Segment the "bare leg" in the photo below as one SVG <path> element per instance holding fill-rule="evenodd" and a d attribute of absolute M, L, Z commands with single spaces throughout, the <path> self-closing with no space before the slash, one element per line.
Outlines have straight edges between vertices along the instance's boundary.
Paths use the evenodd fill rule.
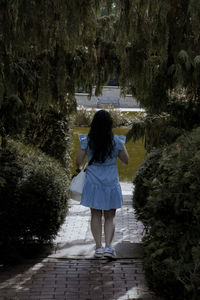
<path fill-rule="evenodd" d="M 91 209 L 91 230 L 96 244 L 96 248 L 101 248 L 102 246 L 101 239 L 102 241 L 102 210 L 95 209 Z"/>
<path fill-rule="evenodd" d="M 114 219 L 116 210 L 114 209 L 110 209 L 112 210 L 104 210 L 104 217 L 105 219 L 104 226 L 105 240 L 106 246 L 111 245 L 112 240 L 114 235 L 115 229 Z"/>

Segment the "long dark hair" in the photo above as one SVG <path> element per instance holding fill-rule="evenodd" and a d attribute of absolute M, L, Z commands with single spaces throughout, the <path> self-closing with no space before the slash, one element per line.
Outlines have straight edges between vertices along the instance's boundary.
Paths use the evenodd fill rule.
<path fill-rule="evenodd" d="M 92 151 L 93 155 L 91 161 L 90 159 L 89 164 L 90 166 L 93 162 L 97 162 L 102 163 L 106 160 L 107 157 L 112 157 L 112 151 L 114 146 L 113 143 L 113 134 L 112 129 L 113 121 L 110 115 L 107 111 L 103 110 L 99 110 L 101 111 L 96 112 L 93 119 L 91 124 L 90 129 L 88 136 L 88 143 L 89 147 Z"/>

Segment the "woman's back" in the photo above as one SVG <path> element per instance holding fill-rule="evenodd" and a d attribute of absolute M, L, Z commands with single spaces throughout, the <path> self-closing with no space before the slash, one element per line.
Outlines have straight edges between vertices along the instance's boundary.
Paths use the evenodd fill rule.
<path fill-rule="evenodd" d="M 80 147 L 77 154 L 77 168 L 81 167 L 86 155 L 88 159 L 88 165 L 86 168 L 86 176 L 83 189 L 81 204 L 87 207 L 91 208 L 91 229 L 96 243 L 95 256 L 99 258 L 103 256 L 110 258 L 115 258 L 115 252 L 111 245 L 114 234 L 114 218 L 116 209 L 121 207 L 123 202 L 121 187 L 119 181 L 117 166 L 117 156 L 126 164 L 128 163 L 128 154 L 124 145 L 126 137 L 122 136 L 113 135 L 112 130 L 112 119 L 109 113 L 103 110 L 96 112 L 91 125 L 91 127 L 88 135 L 79 134 L 80 143 Z M 105 222 L 104 224 L 105 240 L 105 250 L 102 246 L 101 238 L 102 236 L 102 209 L 104 213 Z"/>
<path fill-rule="evenodd" d="M 113 135 L 113 147 L 112 151 L 111 156 L 107 156 L 104 162 L 97 162 L 95 161 L 91 164 L 87 166 L 86 171 L 86 177 L 81 203 L 83 205 L 94 208 L 103 210 L 114 209 L 121 207 L 123 202 L 120 184 L 119 183 L 119 179 L 117 165 L 117 159 L 119 151 L 122 150 L 126 139 L 124 136 Z M 92 160 L 93 153 L 89 146 L 89 139 L 88 135 L 79 135 L 80 143 L 82 149 L 87 151 L 88 162 Z"/>
<path fill-rule="evenodd" d="M 124 136 L 113 135 L 112 145 L 113 143 L 112 151 L 109 156 L 106 157 L 104 162 L 94 161 L 90 164 L 101 166 L 99 165 L 105 165 L 116 164 L 117 156 L 118 158 L 119 151 L 123 149 L 123 146 L 126 140 L 126 137 Z M 88 162 L 91 161 L 91 160 L 93 156 L 93 150 L 90 148 L 89 143 L 89 136 L 86 134 L 79 134 L 79 137 L 81 148 L 86 150 L 88 161 Z"/>

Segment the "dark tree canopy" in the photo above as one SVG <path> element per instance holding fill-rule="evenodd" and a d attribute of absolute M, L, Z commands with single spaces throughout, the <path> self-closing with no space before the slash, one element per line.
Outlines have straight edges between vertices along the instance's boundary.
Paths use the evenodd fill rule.
<path fill-rule="evenodd" d="M 0 105 L 1 115 L 8 111 L 12 116 L 22 112 L 30 106 L 37 110 L 45 109 L 52 105 L 56 108 L 69 113 L 75 106 L 74 94 L 76 89 L 81 88 L 91 93 L 92 87 L 96 85 L 96 94 L 101 93 L 101 88 L 114 73 L 118 74 L 119 84 L 125 94 L 128 87 L 144 107 L 151 112 L 157 112 L 167 111 L 168 105 L 173 99 L 181 96 L 185 100 L 198 102 L 200 93 L 200 2 L 193 0 L 154 0 L 148 1 L 142 0 L 122 0 L 110 1 L 92 0 L 88 1 L 82 0 L 58 0 L 54 1 L 48 0 L 15 1 L 11 0 L 1 0 L 0 5 Z M 0 122 L 5 123 L 4 116 Z"/>
<path fill-rule="evenodd" d="M 85 88 L 90 91 L 94 85 L 103 85 L 107 79 L 108 74 L 113 72 L 112 62 L 116 59 L 113 42 L 113 34 L 112 29 L 108 29 L 113 22 L 114 16 L 108 16 L 109 2 L 106 5 L 107 16 L 101 17 L 100 5 L 105 1 L 77 1 L 66 1 L 61 0 L 57 1 L 38 0 L 26 1 L 4 1 L 2 0 L 0 4 L 0 59 L 1 63 L 0 94 L 0 103 L 11 95 L 15 94 L 22 100 L 28 101 L 33 98 L 35 104 L 41 106 L 49 103 L 58 104 L 63 104 L 66 95 L 73 96 L 76 88 L 80 86 Z"/>
<path fill-rule="evenodd" d="M 195 100 L 199 101 L 200 95 L 200 1 L 192 0 L 176 0 L 178 1 L 164 0 L 138 1 L 123 0 L 119 1 L 120 13 L 120 30 L 118 40 L 117 52 L 120 59 L 121 72 L 120 73 L 120 82 L 123 87 L 130 85 L 143 106 L 154 112 L 159 112 L 165 110 L 168 103 L 175 94 L 183 94 L 187 100 Z"/>
<path fill-rule="evenodd" d="M 34 102 L 40 106 L 50 103 L 57 104 L 63 104 L 65 94 L 73 95 L 74 91 L 75 80 L 79 81 L 80 78 L 75 79 L 78 71 L 84 66 L 87 71 L 91 70 L 92 58 L 89 63 L 88 56 L 92 53 L 94 44 L 95 34 L 96 11 L 100 1 L 24 1 L 1 1 L 0 8 L 0 53 L 1 67 L 0 94 L 1 100 L 10 97 L 10 95 L 15 94 L 22 100 L 29 101 L 34 98 Z"/>
<path fill-rule="evenodd" d="M 116 62 L 115 45 L 111 37 L 113 33 L 107 26 L 114 23 L 113 18 L 107 16 L 111 3 L 97 0 L 91 1 L 80 0 L 68 1 L 61 0 L 55 1 L 39 0 L 23 1 L 1 0 L 0 5 L 0 130 L 0 134 L 16 133 L 18 129 L 24 127 L 23 121 L 30 120 L 29 114 L 36 111 L 40 113 L 52 107 L 56 110 L 69 114 L 75 107 L 75 100 L 74 96 L 75 90 L 81 87 L 91 93 L 92 87 L 96 85 L 98 93 L 101 87 L 108 79 L 109 75 L 115 68 Z M 107 17 L 102 17 L 103 7 L 106 13 Z M 107 43 L 105 36 L 112 40 Z"/>
<path fill-rule="evenodd" d="M 134 125 L 129 135 L 135 140 L 141 137 L 145 138 L 148 148 L 160 146 L 173 141 L 179 134 L 185 130 L 189 130 L 200 125 L 200 21 L 200 1 L 190 0 L 178 0 L 174 1 L 168 0 L 135 1 L 123 0 L 118 2 L 120 16 L 119 21 L 119 26 L 120 30 L 118 36 L 116 49 L 120 64 L 119 83 L 126 93 L 127 85 L 132 89 L 132 92 L 140 102 L 141 106 L 144 106 L 149 115 L 147 120 L 143 120 Z"/>

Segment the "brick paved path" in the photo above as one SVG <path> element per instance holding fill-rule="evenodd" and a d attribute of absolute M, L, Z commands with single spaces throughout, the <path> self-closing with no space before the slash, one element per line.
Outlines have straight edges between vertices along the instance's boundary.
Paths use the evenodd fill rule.
<path fill-rule="evenodd" d="M 135 219 L 134 212 L 131 204 L 130 185 L 123 185 L 124 207 L 117 211 L 116 222 L 116 231 L 114 243 L 117 253 L 118 260 L 114 261 L 108 261 L 105 259 L 98 260 L 93 258 L 94 249 L 94 245 L 89 226 L 89 210 L 72 201 L 68 216 L 57 237 L 54 242 L 55 247 L 51 255 L 45 258 L 34 260 L 29 260 L 22 264 L 14 267 L 10 267 L 6 269 L 0 266 L 0 300 L 40 300 L 45 299 L 70 300 L 74 299 L 91 300 L 99 299 L 116 300 L 136 299 L 145 300 L 154 299 L 147 287 L 145 282 L 141 256 L 142 254 L 139 245 L 143 232 L 143 225 Z"/>

